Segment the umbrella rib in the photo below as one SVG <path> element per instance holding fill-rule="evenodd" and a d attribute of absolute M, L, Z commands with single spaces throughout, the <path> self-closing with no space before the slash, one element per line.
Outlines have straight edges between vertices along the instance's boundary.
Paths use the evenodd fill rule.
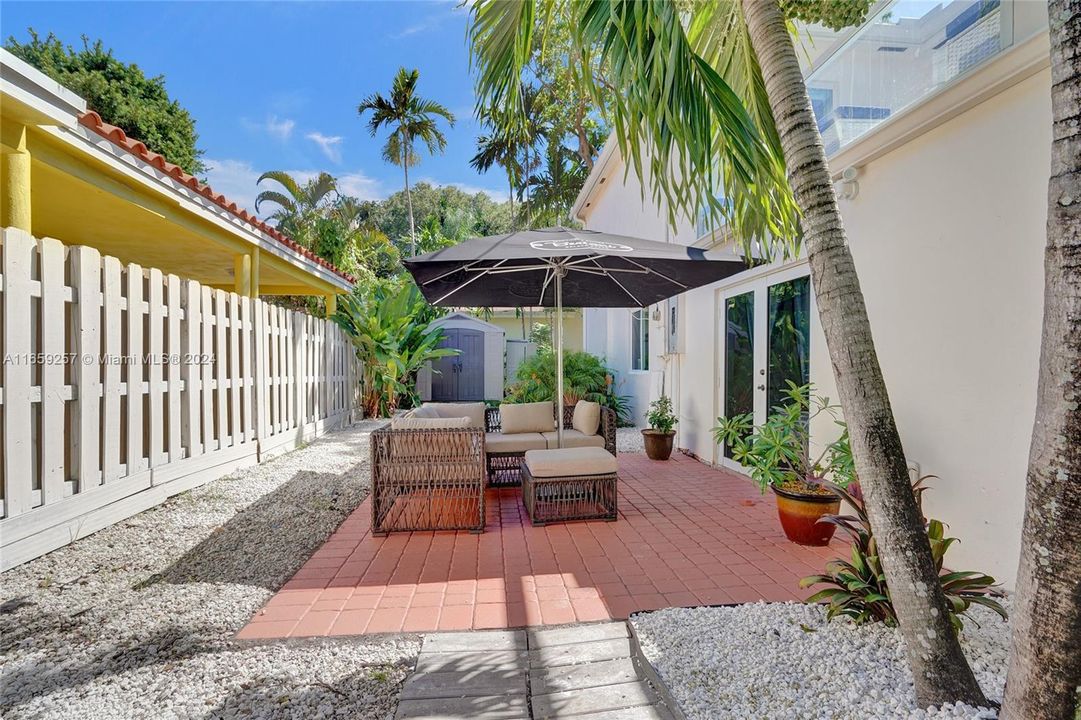
<path fill-rule="evenodd" d="M 656 274 L 667 281 L 684 289 L 685 291 L 687 289 L 687 285 L 673 279 L 664 274 L 657 271 L 651 268 L 647 268 L 634 260 L 629 258 L 623 258 L 628 262 L 636 266 L 646 272 Z"/>
<path fill-rule="evenodd" d="M 612 275 L 602 266 L 594 260 L 594 264 L 601 270 L 603 274 L 607 276 L 625 293 L 635 302 L 637 307 L 645 307 L 645 305 L 619 281 L 616 277 Z"/>
<path fill-rule="evenodd" d="M 543 299 L 548 286 L 554 277 L 554 266 L 550 264 L 547 266 L 545 279 L 541 289 L 539 305 L 543 307 Z"/>
<path fill-rule="evenodd" d="M 476 260 L 469 263 L 468 265 L 450 270 L 426 281 L 422 283 L 425 286 L 438 281 L 455 273 L 462 271 L 472 271 L 474 266 L 482 261 Z"/>
<path fill-rule="evenodd" d="M 437 300 L 431 303 L 433 305 L 438 305 L 452 295 L 458 292 L 478 279 L 485 276 L 486 272 L 479 272 L 468 280 L 437 299 Z M 502 260 L 494 266 L 489 271 L 502 265 L 507 260 Z"/>

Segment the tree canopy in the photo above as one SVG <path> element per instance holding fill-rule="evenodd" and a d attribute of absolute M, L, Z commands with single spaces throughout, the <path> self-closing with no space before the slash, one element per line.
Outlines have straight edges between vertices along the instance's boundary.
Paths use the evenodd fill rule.
<path fill-rule="evenodd" d="M 198 138 L 194 120 L 189 112 L 167 93 L 164 76 L 147 77 L 137 65 L 124 63 L 113 56 L 112 51 L 105 49 L 100 39 L 92 43 L 83 35 L 83 49 L 65 46 L 51 33 L 43 40 L 33 29 L 29 29 L 30 40 L 24 44 L 10 36 L 5 45 L 5 49 L 85 99 L 89 107 L 100 115 L 104 121 L 121 128 L 130 136 L 144 143 L 149 149 L 194 175 L 205 172 L 206 168 L 200 159 L 204 152 L 197 147 Z"/>

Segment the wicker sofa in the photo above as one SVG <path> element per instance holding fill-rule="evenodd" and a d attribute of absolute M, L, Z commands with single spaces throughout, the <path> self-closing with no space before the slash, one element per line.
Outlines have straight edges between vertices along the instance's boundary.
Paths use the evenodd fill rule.
<path fill-rule="evenodd" d="M 485 446 L 486 466 L 489 484 L 498 487 L 518 486 L 522 483 L 521 467 L 526 451 L 534 449 L 550 449 L 556 447 L 556 433 L 554 429 L 543 433 L 503 433 L 501 408 L 487 408 L 485 418 Z M 601 447 L 616 456 L 616 414 L 611 408 L 601 406 L 599 427 L 596 436 L 585 436 L 573 427 L 574 406 L 564 406 L 563 411 L 564 447 Z"/>

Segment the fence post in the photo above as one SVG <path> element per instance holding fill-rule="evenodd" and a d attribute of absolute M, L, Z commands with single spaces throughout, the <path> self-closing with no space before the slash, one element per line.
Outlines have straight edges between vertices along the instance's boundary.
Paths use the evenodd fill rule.
<path fill-rule="evenodd" d="M 41 428 L 39 436 L 41 451 L 41 476 L 42 504 L 47 505 L 63 498 L 65 489 L 65 443 L 59 440 L 65 436 L 65 400 L 62 393 L 65 387 L 65 364 L 46 361 L 41 368 Z M 39 242 L 40 255 L 41 301 L 41 352 L 47 356 L 58 357 L 66 352 L 65 323 L 65 248 L 58 240 L 42 238 Z"/>
<path fill-rule="evenodd" d="M 187 457 L 193 457 L 202 454 L 201 414 L 199 401 L 200 389 L 199 366 L 194 363 L 200 353 L 202 332 L 201 321 L 201 296 L 199 283 L 188 280 L 183 285 L 182 301 L 184 314 L 184 321 L 182 325 L 182 347 L 180 361 L 181 374 L 184 383 L 181 427 L 183 445 L 187 447 Z"/>
<path fill-rule="evenodd" d="M 3 288 L 4 292 L 3 325 L 4 352 L 7 356 L 3 364 L 4 416 L 3 438 L 4 448 L 5 516 L 14 517 L 32 509 L 33 494 L 33 448 L 31 400 L 32 361 L 31 355 L 37 351 L 32 344 L 30 319 L 31 313 L 31 283 L 34 241 L 30 235 L 22 231 L 10 228 L 3 231 Z"/>
<path fill-rule="evenodd" d="M 142 463 L 144 430 L 143 415 L 143 306 L 143 273 L 140 265 L 130 264 L 126 268 L 127 278 L 127 389 L 126 398 L 127 420 L 127 452 L 126 456 L 127 474 L 131 475 L 141 470 Z"/>
<path fill-rule="evenodd" d="M 77 479 L 80 493 L 102 483 L 99 468 L 100 426 L 99 404 L 101 392 L 99 357 L 101 352 L 100 331 L 101 293 L 100 289 L 101 269 L 101 256 L 95 248 L 78 246 L 70 249 L 69 258 L 75 306 L 72 313 L 74 349 L 76 365 L 74 371 L 76 407 L 72 415 L 72 476 Z M 86 358 L 92 358 L 92 363 L 85 362 Z"/>

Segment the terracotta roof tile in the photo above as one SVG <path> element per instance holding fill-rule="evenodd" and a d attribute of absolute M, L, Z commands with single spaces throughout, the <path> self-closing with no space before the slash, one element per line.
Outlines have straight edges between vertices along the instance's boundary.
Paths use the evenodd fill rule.
<path fill-rule="evenodd" d="M 96 133 L 197 192 L 232 214 L 274 239 L 281 244 L 326 268 L 350 282 L 356 282 L 355 278 L 346 273 L 308 249 L 295 242 L 270 225 L 215 191 L 209 186 L 201 183 L 178 166 L 169 162 L 162 156 L 147 149 L 144 143 L 129 137 L 121 128 L 104 122 L 95 111 L 87 111 L 79 116 L 79 122 Z"/>

